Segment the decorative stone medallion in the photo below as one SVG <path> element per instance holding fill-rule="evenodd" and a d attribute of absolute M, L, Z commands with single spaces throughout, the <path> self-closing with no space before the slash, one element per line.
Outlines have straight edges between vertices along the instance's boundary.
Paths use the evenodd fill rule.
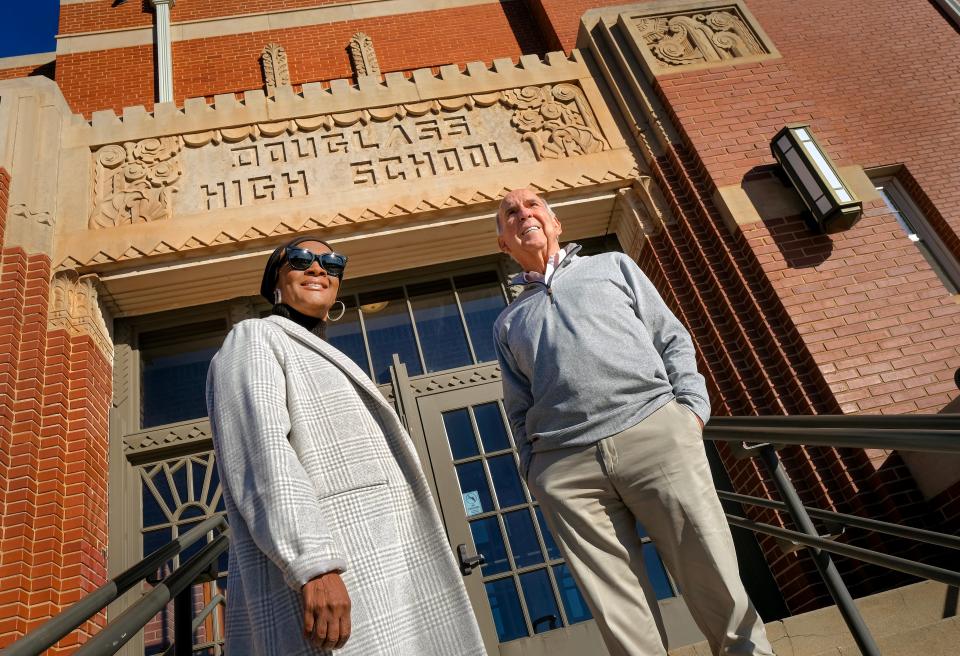
<path fill-rule="evenodd" d="M 640 10 L 623 14 L 630 32 L 636 41 L 644 63 L 652 76 L 725 64 L 759 61 L 780 56 L 743 2 L 698 2 L 692 2 L 653 2 L 642 6 Z"/>

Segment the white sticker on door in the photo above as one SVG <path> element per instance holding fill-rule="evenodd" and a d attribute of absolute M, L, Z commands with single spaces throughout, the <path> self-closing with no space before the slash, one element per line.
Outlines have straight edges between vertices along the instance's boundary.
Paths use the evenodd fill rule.
<path fill-rule="evenodd" d="M 483 512 L 482 504 L 478 491 L 470 491 L 462 494 L 464 506 L 468 517 L 478 514 Z"/>

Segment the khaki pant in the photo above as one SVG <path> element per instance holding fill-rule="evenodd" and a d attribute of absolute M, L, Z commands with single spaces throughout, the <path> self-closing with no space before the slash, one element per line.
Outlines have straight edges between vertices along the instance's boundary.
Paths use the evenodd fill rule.
<path fill-rule="evenodd" d="M 611 656 L 653 656 L 667 653 L 661 616 L 645 568 L 636 521 L 645 528 L 678 586 L 700 630 L 704 633 L 714 654 L 768 656 L 773 653 L 760 619 L 747 596 L 739 576 L 733 541 L 712 481 L 697 415 L 673 400 L 636 425 L 587 447 L 572 447 L 534 454 L 527 480 L 595 618 Z"/>

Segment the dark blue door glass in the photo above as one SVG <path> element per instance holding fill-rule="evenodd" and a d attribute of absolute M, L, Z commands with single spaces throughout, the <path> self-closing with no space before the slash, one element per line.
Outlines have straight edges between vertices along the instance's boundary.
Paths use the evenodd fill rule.
<path fill-rule="evenodd" d="M 396 353 L 407 368 L 408 374 L 412 376 L 423 373 L 405 298 L 402 288 L 360 295 L 359 300 L 373 362 L 374 380 L 378 383 L 390 383 L 389 368 L 392 364 L 392 354 Z"/>
<path fill-rule="evenodd" d="M 220 346 L 215 346 L 182 352 L 171 355 L 160 355 L 152 357 L 147 353 L 143 356 L 142 371 L 142 402 L 141 427 L 145 428 L 207 416 L 205 396 L 206 377 L 210 362 Z"/>
<path fill-rule="evenodd" d="M 485 583 L 485 585 L 490 606 L 500 642 L 504 642 L 527 636 L 527 629 L 513 577 L 508 577 Z"/>
<path fill-rule="evenodd" d="M 445 431 L 452 455 L 455 460 L 471 457 L 480 454 L 467 409 L 466 408 L 445 412 L 442 415 Z"/>
<path fill-rule="evenodd" d="M 474 406 L 473 410 L 483 446 L 485 452 L 489 453 L 510 448 L 510 443 L 498 403 L 497 402 Z"/>
<path fill-rule="evenodd" d="M 477 552 L 484 557 L 485 561 L 481 567 L 482 575 L 487 576 L 507 571 L 510 567 L 506 549 L 496 516 L 472 521 L 470 525 L 472 535 Z"/>
<path fill-rule="evenodd" d="M 490 271 L 455 278 L 455 283 L 463 312 L 464 318 L 469 330 L 471 340 L 478 362 L 497 360 L 493 344 L 492 329 L 495 320 L 506 304 L 496 272 Z"/>
<path fill-rule="evenodd" d="M 343 316 L 336 322 L 328 321 L 326 327 L 327 341 L 333 346 L 349 357 L 363 371 L 369 375 L 370 368 L 364 343 L 359 317 L 359 313 L 352 298 L 348 297 L 343 300 L 346 306 Z"/>
<path fill-rule="evenodd" d="M 519 576 L 534 633 L 541 633 L 562 626 L 560 614 L 549 578 L 546 569 L 539 569 L 519 575 Z"/>
<path fill-rule="evenodd" d="M 457 303 L 448 279 L 425 284 L 408 286 L 408 291 L 427 371 L 431 372 L 464 366 L 472 362 Z"/>
<path fill-rule="evenodd" d="M 590 619 L 592 615 L 575 582 L 566 563 L 552 567 L 554 572 L 562 601 L 569 623 L 572 624 Z"/>

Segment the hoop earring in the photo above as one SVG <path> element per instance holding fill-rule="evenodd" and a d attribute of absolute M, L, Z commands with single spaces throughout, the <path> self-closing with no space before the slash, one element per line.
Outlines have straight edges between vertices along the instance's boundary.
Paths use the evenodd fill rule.
<path fill-rule="evenodd" d="M 281 304 L 282 300 L 281 290 L 279 288 L 275 288 L 274 293 L 274 305 L 278 305 Z"/>
<path fill-rule="evenodd" d="M 328 311 L 327 321 L 336 322 L 340 320 L 345 315 L 346 307 L 342 300 L 337 300 L 334 305 L 338 303 L 340 304 L 341 308 L 339 315 L 335 318 L 331 317 Z"/>

